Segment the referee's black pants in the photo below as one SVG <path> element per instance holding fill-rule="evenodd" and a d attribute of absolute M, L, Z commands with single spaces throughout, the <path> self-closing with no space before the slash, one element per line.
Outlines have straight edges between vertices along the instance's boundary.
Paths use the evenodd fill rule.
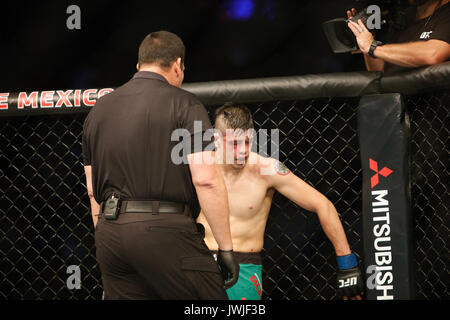
<path fill-rule="evenodd" d="M 220 299 L 227 300 L 228 298 L 223 287 L 224 282 L 221 274 L 203 239 L 203 235 L 199 232 L 193 219 L 180 214 L 125 213 L 120 215 L 117 220 L 107 220 L 100 214 L 95 232 L 95 240 L 97 260 L 101 271 L 105 299 Z"/>

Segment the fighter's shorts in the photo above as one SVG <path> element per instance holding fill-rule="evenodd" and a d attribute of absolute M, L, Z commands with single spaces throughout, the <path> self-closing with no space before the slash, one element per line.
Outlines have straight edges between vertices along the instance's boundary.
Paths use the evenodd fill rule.
<path fill-rule="evenodd" d="M 260 253 L 256 253 L 234 252 L 234 256 L 240 267 L 238 282 L 232 287 L 226 290 L 226 292 L 230 300 L 261 300 L 262 292 L 262 259 Z M 212 251 L 212 252 L 216 260 L 217 251 Z"/>

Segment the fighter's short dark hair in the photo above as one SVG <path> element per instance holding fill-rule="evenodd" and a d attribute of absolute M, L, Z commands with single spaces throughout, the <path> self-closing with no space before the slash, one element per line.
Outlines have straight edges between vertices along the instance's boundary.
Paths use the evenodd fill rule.
<path fill-rule="evenodd" d="M 155 63 L 163 68 L 167 68 L 180 57 L 183 64 L 184 63 L 185 55 L 185 47 L 181 39 L 173 33 L 166 31 L 156 31 L 158 32 L 153 32 L 147 35 L 141 43 L 139 48 L 138 57 L 139 66 L 148 63 Z"/>
<path fill-rule="evenodd" d="M 217 109 L 215 113 L 215 127 L 223 132 L 226 129 L 241 129 L 245 131 L 254 128 L 253 120 L 251 112 L 249 108 L 243 104 L 239 104 L 231 102 L 227 102 L 222 106 Z"/>

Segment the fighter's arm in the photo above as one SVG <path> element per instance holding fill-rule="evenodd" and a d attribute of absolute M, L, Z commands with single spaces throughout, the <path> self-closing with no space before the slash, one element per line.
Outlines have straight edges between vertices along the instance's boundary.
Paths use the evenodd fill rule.
<path fill-rule="evenodd" d="M 283 164 L 274 159 L 270 159 L 275 170 L 272 175 L 266 175 L 270 186 L 298 205 L 307 210 L 316 212 L 325 233 L 332 243 L 336 252 L 339 270 L 337 276 L 337 285 L 339 294 L 343 299 L 362 300 L 361 296 L 363 289 L 361 274 L 357 265 L 356 256 L 351 251 L 343 228 L 336 210 L 334 206 L 325 196 L 288 170 Z M 356 279 L 355 283 L 348 285 L 349 279 Z"/>
<path fill-rule="evenodd" d="M 280 162 L 274 159 L 270 159 L 271 164 L 275 170 L 273 174 L 267 175 L 267 179 L 271 187 L 275 189 L 287 198 L 294 202 L 301 207 L 317 214 L 321 225 L 326 235 L 332 243 L 334 247 L 337 256 L 342 256 L 350 254 L 351 252 L 346 236 L 337 212 L 333 204 L 321 193 L 291 172 Z"/>
<path fill-rule="evenodd" d="M 86 179 L 86 184 L 91 206 L 91 212 L 94 225 L 95 228 L 98 220 L 98 215 L 100 210 L 100 206 L 96 201 L 94 197 L 93 191 L 92 178 L 92 166 L 89 165 L 84 167 Z"/>
<path fill-rule="evenodd" d="M 229 214 L 228 195 L 225 182 L 219 168 L 215 164 L 215 156 L 213 151 L 204 151 L 202 152 L 192 153 L 187 156 L 193 184 L 196 190 L 199 202 L 205 217 L 212 231 L 214 237 L 219 247 L 219 251 L 217 261 L 221 267 L 222 273 L 225 280 L 224 287 L 228 288 L 234 285 L 238 281 L 239 273 L 239 266 L 233 256 L 233 245 L 231 235 L 229 220 Z"/>
<path fill-rule="evenodd" d="M 214 237 L 221 250 L 232 250 L 233 246 L 231 236 L 229 220 L 229 215 L 228 196 L 224 180 L 222 175 L 214 162 L 214 151 L 205 151 L 188 155 L 189 165 L 193 183 L 196 190 L 200 205 L 207 221 L 211 228 Z"/>

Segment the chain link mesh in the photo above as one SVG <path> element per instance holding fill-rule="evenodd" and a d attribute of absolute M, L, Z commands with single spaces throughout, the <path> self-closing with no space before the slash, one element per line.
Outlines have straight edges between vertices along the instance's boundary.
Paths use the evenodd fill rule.
<path fill-rule="evenodd" d="M 411 179 L 412 185 L 411 189 L 414 221 L 415 251 L 414 259 L 415 263 L 416 289 L 417 297 L 421 299 L 450 299 L 450 282 L 448 266 L 450 262 L 449 241 L 450 211 L 449 184 L 450 178 L 449 174 L 450 160 L 449 154 L 450 118 L 449 114 L 450 100 L 449 92 L 442 92 L 406 97 L 405 102 L 410 114 L 412 138 L 411 151 Z"/>
<path fill-rule="evenodd" d="M 3 193 L 0 199 L 0 297 L 10 299 L 100 299 L 102 295 L 100 271 L 96 263 L 93 230 L 81 156 L 81 135 L 85 114 L 53 116 L 33 116 L 1 119 L 0 140 L 0 183 Z M 328 197 L 338 210 L 351 247 L 360 259 L 363 252 L 362 244 L 361 193 L 362 175 L 356 129 L 357 125 L 356 112 L 359 98 L 329 98 L 299 101 L 284 101 L 250 104 L 255 119 L 255 129 L 280 129 L 280 159 L 296 174 Z M 446 298 L 448 294 L 448 202 L 448 93 L 408 97 L 407 104 L 412 111 L 413 196 L 416 245 L 417 291 L 420 298 Z M 272 205 L 266 232 L 263 254 L 263 299 L 336 299 L 335 280 L 336 265 L 333 247 L 321 229 L 317 216 L 300 208 L 277 193 Z M 71 265 L 80 266 L 81 275 L 81 289 L 69 290 L 66 285 L 67 269 Z"/>
<path fill-rule="evenodd" d="M 1 173 L 0 178 L 3 194 L 0 200 L 1 215 L 0 278 L 0 295 L 9 299 L 37 299 L 100 298 L 102 291 L 99 270 L 96 263 L 92 220 L 89 213 L 89 198 L 87 197 L 83 167 L 80 161 L 82 127 L 85 115 L 20 117 L 1 120 L 0 147 L 2 151 L 0 158 Z M 67 269 L 70 265 L 79 266 L 82 278 L 81 290 L 68 290 L 66 285 Z"/>
<path fill-rule="evenodd" d="M 362 176 L 357 135 L 357 123 L 356 110 L 359 99 L 330 98 L 313 100 L 280 102 L 252 105 L 256 128 L 279 129 L 280 148 L 279 152 L 280 160 L 295 174 L 327 196 L 335 206 L 341 217 L 351 247 L 359 257 L 363 250 L 362 246 L 361 194 Z M 264 299 L 336 299 L 335 283 L 336 263 L 333 247 L 323 232 L 316 214 L 304 210 L 277 193 L 274 198 L 268 223 L 263 254 L 263 279 Z"/>

